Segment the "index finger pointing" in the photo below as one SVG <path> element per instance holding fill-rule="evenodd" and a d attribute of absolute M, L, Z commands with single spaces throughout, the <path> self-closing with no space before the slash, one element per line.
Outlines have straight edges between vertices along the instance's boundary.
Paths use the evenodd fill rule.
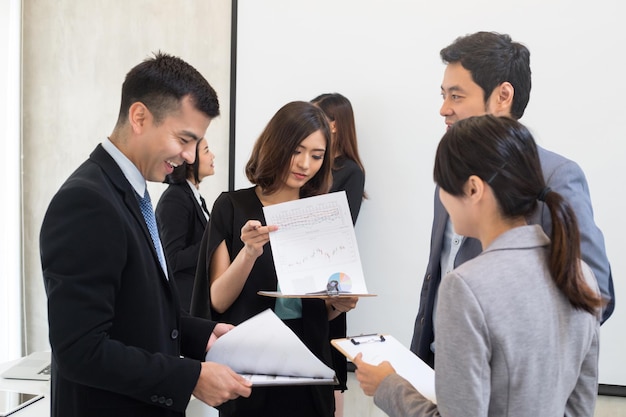
<path fill-rule="evenodd" d="M 258 233 L 263 234 L 268 234 L 279 229 L 277 225 L 269 225 L 265 226 L 259 225 L 259 226 L 254 229 L 257 230 Z"/>

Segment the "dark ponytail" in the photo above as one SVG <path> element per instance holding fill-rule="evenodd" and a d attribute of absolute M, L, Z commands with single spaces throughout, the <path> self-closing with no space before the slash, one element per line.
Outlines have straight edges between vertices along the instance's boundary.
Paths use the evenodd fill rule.
<path fill-rule="evenodd" d="M 555 284 L 568 299 L 573 306 L 591 313 L 595 313 L 597 308 L 602 306 L 602 301 L 598 294 L 587 285 L 581 269 L 580 236 L 577 219 L 570 205 L 565 201 L 561 195 L 548 189 L 543 198 L 550 212 L 552 224 L 551 243 L 550 249 L 549 268 Z"/>
<path fill-rule="evenodd" d="M 601 297 L 586 283 L 582 270 L 580 258 L 580 233 L 575 213 L 561 195 L 546 187 L 534 139 L 528 130 L 520 123 L 512 119 L 487 115 L 465 119 L 455 123 L 444 135 L 438 147 L 434 170 L 434 181 L 446 192 L 455 196 L 463 196 L 463 187 L 470 176 L 475 175 L 490 185 L 497 200 L 502 216 L 506 218 L 529 217 L 537 208 L 538 200 L 544 201 L 551 213 L 552 226 L 549 262 L 549 270 L 556 285 L 574 307 L 595 314 L 597 308 L 603 304 Z"/>

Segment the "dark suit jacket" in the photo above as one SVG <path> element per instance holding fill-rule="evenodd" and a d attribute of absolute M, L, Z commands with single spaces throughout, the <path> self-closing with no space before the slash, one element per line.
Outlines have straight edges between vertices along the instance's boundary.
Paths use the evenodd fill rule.
<path fill-rule="evenodd" d="M 181 317 L 175 285 L 166 278 L 161 268 L 133 189 L 112 157 L 99 145 L 87 160 L 70 177 L 52 199 L 42 225 L 40 243 L 44 282 L 48 298 L 49 335 L 52 348 L 51 417 L 116 416 L 179 416 L 183 414 L 200 373 L 200 362 L 190 358 L 203 359 L 207 341 L 216 323 L 196 318 Z"/>
<path fill-rule="evenodd" d="M 557 154 L 546 150 L 538 146 L 538 152 L 546 184 L 564 197 L 572 207 L 577 217 L 580 229 L 582 258 L 593 270 L 602 295 L 608 302 L 603 312 L 602 321 L 607 320 L 614 310 L 615 297 L 610 266 L 606 255 L 603 235 L 594 222 L 588 186 L 584 173 L 576 163 Z M 429 261 L 421 290 L 420 304 L 414 328 L 411 350 L 432 367 L 434 367 L 434 355 L 430 347 L 434 339 L 433 314 L 437 292 L 441 279 L 441 254 L 445 230 L 449 217 L 439 198 L 437 188 L 435 192 L 434 207 L 434 217 L 432 229 Z M 483 250 L 478 240 L 465 237 L 454 261 L 454 268 L 478 255 Z M 551 221 L 549 209 L 540 201 L 537 209 L 527 221 L 531 224 L 540 224 L 549 237 L 551 232 Z"/>
<path fill-rule="evenodd" d="M 172 272 L 179 294 L 182 308 L 187 312 L 189 311 L 197 261 L 201 242 L 207 222 L 203 209 L 198 203 L 188 183 L 184 182 L 180 184 L 172 184 L 163 193 L 158 203 L 155 211 L 161 239 L 169 268 Z"/>
<path fill-rule="evenodd" d="M 363 199 L 364 186 L 365 182 L 365 174 L 355 161 L 339 155 L 334 161 L 335 167 L 332 171 L 333 179 L 333 183 L 329 192 L 345 191 L 351 213 L 353 224 L 355 224 L 358 217 Z"/>

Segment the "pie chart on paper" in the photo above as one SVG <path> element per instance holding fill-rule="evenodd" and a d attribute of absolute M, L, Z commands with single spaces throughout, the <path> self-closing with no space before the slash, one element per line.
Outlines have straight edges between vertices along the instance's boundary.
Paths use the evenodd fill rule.
<path fill-rule="evenodd" d="M 341 291 L 350 291 L 352 287 L 352 282 L 349 276 L 343 272 L 338 272 L 333 274 L 329 277 L 328 282 L 336 281 L 338 284 L 338 290 Z"/>

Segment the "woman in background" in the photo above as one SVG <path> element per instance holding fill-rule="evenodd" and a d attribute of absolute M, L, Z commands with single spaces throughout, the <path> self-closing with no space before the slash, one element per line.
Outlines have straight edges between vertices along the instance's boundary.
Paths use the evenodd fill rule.
<path fill-rule="evenodd" d="M 193 164 L 184 163 L 175 168 L 171 174 L 167 176 L 166 181 L 169 185 L 160 198 L 155 210 L 159 232 L 168 264 L 171 269 L 178 288 L 181 306 L 185 311 L 189 313 L 193 285 L 201 240 L 206 227 L 209 216 L 203 197 L 199 194 L 199 184 L 206 177 L 214 174 L 214 155 L 209 149 L 207 141 L 203 138 L 197 142 L 195 160 Z"/>
<path fill-rule="evenodd" d="M 325 93 L 310 101 L 323 110 L 328 119 L 331 132 L 332 144 L 329 155 L 332 155 L 332 167 L 333 181 L 330 192 L 345 190 L 351 212 L 353 224 L 356 224 L 362 201 L 367 197 L 364 191 L 365 177 L 365 171 L 359 155 L 354 114 L 350 101 L 342 95 L 337 93 Z"/>
<path fill-rule="evenodd" d="M 482 116 L 458 121 L 444 134 L 437 151 L 433 177 L 440 188 L 440 198 L 449 214 L 456 233 L 479 239 L 484 249 L 479 256 L 461 265 L 442 279 L 437 304 L 436 327 L 435 383 L 437 404 L 430 402 L 394 371 L 388 361 L 376 366 L 363 362 L 360 354 L 355 357 L 356 375 L 365 393 L 374 396 L 375 404 L 391 416 L 560 416 L 566 415 L 593 416 L 597 396 L 599 317 L 602 301 L 591 269 L 580 258 L 580 234 L 575 216 L 569 205 L 560 195 L 546 186 L 534 140 L 526 128 L 513 119 Z M 528 225 L 525 218 L 536 209 L 538 202 L 545 205 L 552 218 L 551 240 L 539 225 Z"/>
<path fill-rule="evenodd" d="M 319 359 L 331 365 L 328 321 L 356 306 L 357 298 L 310 299 L 273 298 L 257 295 L 259 290 L 278 291 L 278 283 L 268 235 L 277 228 L 265 222 L 262 207 L 326 193 L 331 186 L 331 161 L 326 156 L 331 144 L 330 132 L 325 115 L 318 107 L 306 102 L 291 102 L 279 109 L 256 141 L 246 168 L 247 179 L 255 186 L 245 189 L 222 193 L 216 200 L 212 210 L 212 217 L 203 239 L 192 301 L 192 314 L 237 325 L 270 307 Z M 244 417 L 331 417 L 334 412 L 333 387 L 328 385 L 311 386 L 256 387 L 249 398 L 227 402 L 220 409 L 220 416 Z"/>
<path fill-rule="evenodd" d="M 310 101 L 323 110 L 328 119 L 331 132 L 332 142 L 331 152 L 333 163 L 332 167 L 333 181 L 330 192 L 345 190 L 351 212 L 353 224 L 356 224 L 362 201 L 367 197 L 364 191 L 365 171 L 359 155 L 354 115 L 351 103 L 347 98 L 338 93 L 325 93 Z M 347 388 L 347 364 L 345 356 L 333 349 L 332 354 L 334 367 L 340 384 L 335 389 L 336 410 L 335 417 L 343 417 L 343 393 Z M 347 329 L 346 314 L 342 314 L 331 322 L 329 331 L 331 339 L 342 338 L 346 337 Z"/>

